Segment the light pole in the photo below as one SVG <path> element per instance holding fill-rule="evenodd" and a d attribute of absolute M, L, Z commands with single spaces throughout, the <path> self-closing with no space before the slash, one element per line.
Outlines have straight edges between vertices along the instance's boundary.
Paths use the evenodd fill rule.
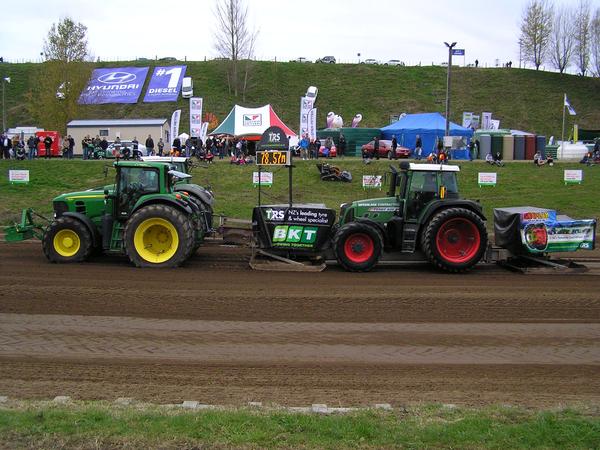
<path fill-rule="evenodd" d="M 2 84 L 2 132 L 6 132 L 6 121 L 5 102 L 5 86 L 6 82 L 10 83 L 10 77 L 3 77 Z"/>
<path fill-rule="evenodd" d="M 457 43 L 455 42 L 449 44 L 445 41 L 444 43 L 448 49 L 448 57 L 447 80 L 446 103 L 446 119 L 445 136 L 449 136 L 450 122 L 449 118 L 450 110 L 450 95 L 451 77 L 452 55 L 452 50 Z"/>

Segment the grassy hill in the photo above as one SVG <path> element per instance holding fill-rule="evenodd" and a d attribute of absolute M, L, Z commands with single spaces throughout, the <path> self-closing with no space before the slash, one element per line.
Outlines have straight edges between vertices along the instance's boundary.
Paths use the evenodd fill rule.
<path fill-rule="evenodd" d="M 181 62 L 187 66 L 186 75 L 193 77 L 196 95 L 204 97 L 206 112 L 212 112 L 222 121 L 235 103 L 250 107 L 271 103 L 282 119 L 295 129 L 299 126 L 299 99 L 310 84 L 319 87 L 318 110 L 318 127 L 324 126 L 326 113 L 332 110 L 343 116 L 347 125 L 356 112 L 363 115 L 362 126 L 380 127 L 388 124 L 390 114 L 445 111 L 446 68 L 434 66 L 396 67 L 350 64 L 323 65 L 280 62 L 254 62 L 245 100 L 229 95 L 224 61 Z M 563 94 L 567 93 L 578 114 L 575 119 L 581 128 L 600 128 L 600 79 L 522 69 L 453 67 L 451 119 L 460 123 L 463 111 L 491 111 L 496 119 L 501 119 L 501 127 L 523 129 L 541 134 L 559 136 L 562 123 L 562 108 Z M 35 63 L 19 64 L 1 63 L 0 76 L 11 76 L 11 83 L 6 85 L 7 126 L 34 125 L 44 127 L 44 123 L 34 123 L 26 106 L 27 94 L 31 91 L 35 72 L 44 66 Z M 188 120 L 187 101 L 181 99 L 176 103 L 143 103 L 131 105 L 117 104 L 80 107 L 77 119 L 96 118 L 146 118 L 169 117 L 174 109 L 183 108 L 182 124 Z M 129 65 L 159 65 L 159 62 L 104 62 L 91 65 L 90 70 L 94 67 L 121 67 Z"/>

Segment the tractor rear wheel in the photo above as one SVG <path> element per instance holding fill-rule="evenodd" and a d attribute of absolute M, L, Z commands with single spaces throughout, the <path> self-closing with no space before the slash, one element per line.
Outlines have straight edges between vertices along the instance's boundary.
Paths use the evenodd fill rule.
<path fill-rule="evenodd" d="M 127 223 L 124 236 L 126 252 L 132 263 L 139 267 L 176 267 L 183 263 L 189 256 L 194 244 L 193 223 L 185 213 L 171 206 L 160 204 L 154 204 L 142 208 L 135 212 Z"/>
<path fill-rule="evenodd" d="M 483 256 L 487 246 L 487 233 L 484 221 L 473 211 L 463 208 L 448 208 L 439 212 L 432 217 L 424 229 L 422 237 L 422 247 L 425 254 L 432 264 L 441 269 L 451 272 L 463 272 L 469 270 L 478 263 Z"/>
<path fill-rule="evenodd" d="M 80 221 L 72 217 L 66 216 L 62 216 L 54 220 L 45 232 L 43 237 L 42 244 L 44 253 L 50 262 L 59 263 L 81 262 L 86 260 L 90 255 L 92 251 L 92 237 L 87 227 Z"/>
<path fill-rule="evenodd" d="M 376 265 L 380 258 L 383 246 L 383 240 L 379 231 L 374 227 L 364 223 L 358 222 L 351 222 L 342 226 L 336 233 L 333 240 L 333 247 L 336 258 L 339 264 L 345 269 L 349 271 L 358 272 L 370 271 Z"/>

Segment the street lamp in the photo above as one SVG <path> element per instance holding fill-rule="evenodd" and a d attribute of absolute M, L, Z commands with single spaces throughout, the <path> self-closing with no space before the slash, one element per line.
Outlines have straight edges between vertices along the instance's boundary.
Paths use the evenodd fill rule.
<path fill-rule="evenodd" d="M 450 110 L 450 93 L 451 77 L 452 55 L 452 50 L 457 43 L 455 42 L 449 44 L 445 41 L 444 43 L 448 49 L 448 57 L 447 80 L 446 103 L 446 119 L 445 136 L 449 136 L 450 122 L 449 118 Z"/>
<path fill-rule="evenodd" d="M 10 77 L 3 77 L 2 84 L 2 132 L 6 132 L 6 121 L 5 102 L 5 86 L 6 82 L 10 83 Z"/>

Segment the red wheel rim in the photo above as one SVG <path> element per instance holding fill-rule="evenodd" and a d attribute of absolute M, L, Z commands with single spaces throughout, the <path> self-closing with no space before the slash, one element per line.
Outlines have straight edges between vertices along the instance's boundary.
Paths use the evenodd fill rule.
<path fill-rule="evenodd" d="M 476 255 L 480 247 L 481 240 L 478 228 L 472 221 L 464 218 L 456 218 L 444 222 L 436 234 L 436 244 L 438 252 L 446 261 L 453 263 L 463 263 L 468 261 Z"/>
<path fill-rule="evenodd" d="M 354 263 L 363 263 L 369 260 L 374 255 L 374 244 L 373 240 L 369 235 L 362 233 L 356 233 L 347 238 L 344 244 L 344 253 L 349 260 Z"/>

